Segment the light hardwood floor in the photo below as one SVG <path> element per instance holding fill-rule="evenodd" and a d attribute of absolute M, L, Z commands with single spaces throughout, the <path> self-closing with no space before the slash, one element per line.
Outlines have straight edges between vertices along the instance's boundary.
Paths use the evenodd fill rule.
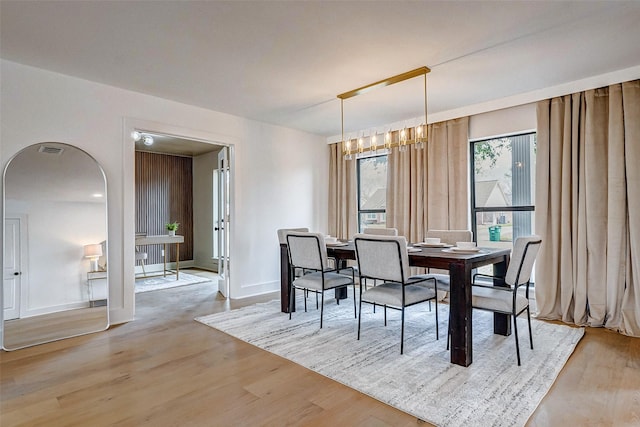
<path fill-rule="evenodd" d="M 104 331 L 108 324 L 107 306 L 99 306 L 71 310 L 25 318 L 6 321 L 4 325 L 4 347 L 11 349 L 21 348 L 30 345 L 57 340 L 63 338 L 82 334 L 88 331 Z"/>
<path fill-rule="evenodd" d="M 276 298 L 275 294 L 239 301 L 228 302 L 217 297 L 214 286 L 206 283 L 136 295 L 136 320 L 102 332 L 0 354 L 0 426 L 221 426 L 292 425 L 395 426 L 428 425 L 413 417 L 297 365 L 194 321 L 194 317 Z M 640 340 L 599 329 L 589 329 L 549 393 L 529 421 L 529 426 L 640 426 Z"/>

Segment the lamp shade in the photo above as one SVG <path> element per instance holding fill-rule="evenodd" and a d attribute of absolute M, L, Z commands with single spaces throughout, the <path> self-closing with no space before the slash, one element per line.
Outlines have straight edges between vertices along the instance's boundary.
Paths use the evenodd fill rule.
<path fill-rule="evenodd" d="M 103 255 L 102 249 L 102 245 L 100 244 L 88 244 L 83 247 L 84 257 L 87 258 L 97 258 Z"/>

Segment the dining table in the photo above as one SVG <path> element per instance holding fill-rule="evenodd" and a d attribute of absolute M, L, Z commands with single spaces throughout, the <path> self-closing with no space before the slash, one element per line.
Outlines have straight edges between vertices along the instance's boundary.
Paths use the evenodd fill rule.
<path fill-rule="evenodd" d="M 451 335 L 450 359 L 452 363 L 465 367 L 471 365 L 473 360 L 472 341 L 472 275 L 475 269 L 488 265 L 493 265 L 493 276 L 504 277 L 510 260 L 511 248 L 479 247 L 476 252 L 458 252 L 447 247 L 430 247 L 414 245 L 408 255 L 410 266 L 448 270 L 450 277 L 450 292 L 448 297 L 450 314 L 449 318 Z M 281 244 L 281 311 L 289 312 L 289 294 L 293 277 L 289 264 L 286 244 Z M 335 244 L 327 245 L 327 255 L 335 259 L 339 267 L 345 267 L 348 261 L 357 259 L 353 241 L 342 241 Z M 494 326 L 494 334 L 511 335 L 511 316 L 494 312 L 493 320 Z M 495 279 L 492 285 L 502 287 L 506 286 L 503 280 Z M 343 293 L 336 292 L 336 298 L 346 298 L 346 288 Z"/>

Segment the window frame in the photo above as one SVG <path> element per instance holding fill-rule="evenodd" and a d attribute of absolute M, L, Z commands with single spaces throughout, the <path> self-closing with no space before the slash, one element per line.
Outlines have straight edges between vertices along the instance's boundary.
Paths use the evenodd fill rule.
<path fill-rule="evenodd" d="M 477 207 L 476 205 L 475 152 L 475 144 L 503 138 L 510 138 L 522 136 L 528 136 L 535 135 L 537 144 L 537 129 L 505 135 L 486 137 L 475 139 L 469 141 L 470 157 L 470 197 L 471 219 L 471 227 L 475 242 L 478 238 L 477 219 L 478 213 L 493 212 L 535 212 L 535 202 L 531 205 L 505 206 L 485 207 Z"/>
<path fill-rule="evenodd" d="M 361 219 L 363 214 L 386 214 L 386 209 L 361 209 L 361 161 L 368 160 L 372 158 L 381 157 L 386 157 L 388 163 L 388 152 L 364 156 L 358 156 L 356 159 L 357 162 L 356 167 L 357 189 L 357 216 L 358 228 L 359 232 L 362 232 L 364 228 Z M 388 175 L 388 169 L 387 172 Z"/>

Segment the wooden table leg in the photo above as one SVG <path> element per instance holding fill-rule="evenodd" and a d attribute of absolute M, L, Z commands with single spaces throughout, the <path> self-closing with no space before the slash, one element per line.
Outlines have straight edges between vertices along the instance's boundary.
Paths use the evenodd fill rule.
<path fill-rule="evenodd" d="M 497 334 L 507 336 L 511 335 L 511 316 L 506 314 L 494 313 L 494 334 Z M 499 277 L 505 277 L 510 258 L 507 254 L 503 261 L 493 265 L 493 275 Z M 504 286 L 504 280 L 494 280 L 493 286 Z"/>
<path fill-rule="evenodd" d="M 346 299 L 347 297 L 347 287 L 343 287 L 339 288 L 335 288 L 334 291 L 334 296 L 337 301 L 338 305 L 341 299 Z M 341 259 L 337 259 L 336 262 L 338 271 L 347 268 L 347 260 Z"/>
<path fill-rule="evenodd" d="M 471 268 L 463 260 L 460 262 L 452 262 L 449 267 L 451 292 L 449 296 L 450 302 L 450 314 L 451 344 L 451 363 L 466 367 L 470 365 L 473 359 L 472 348 L 472 326 L 471 285 Z"/>
<path fill-rule="evenodd" d="M 176 280 L 179 280 L 179 269 L 180 247 L 180 243 L 176 243 Z"/>
<path fill-rule="evenodd" d="M 286 244 L 280 244 L 280 259 L 281 281 L 281 311 L 285 313 L 289 313 L 289 298 L 292 279 L 293 272 L 290 267 L 288 256 L 288 250 Z M 295 312 L 295 302 L 294 300 L 293 308 L 292 312 Z"/>

